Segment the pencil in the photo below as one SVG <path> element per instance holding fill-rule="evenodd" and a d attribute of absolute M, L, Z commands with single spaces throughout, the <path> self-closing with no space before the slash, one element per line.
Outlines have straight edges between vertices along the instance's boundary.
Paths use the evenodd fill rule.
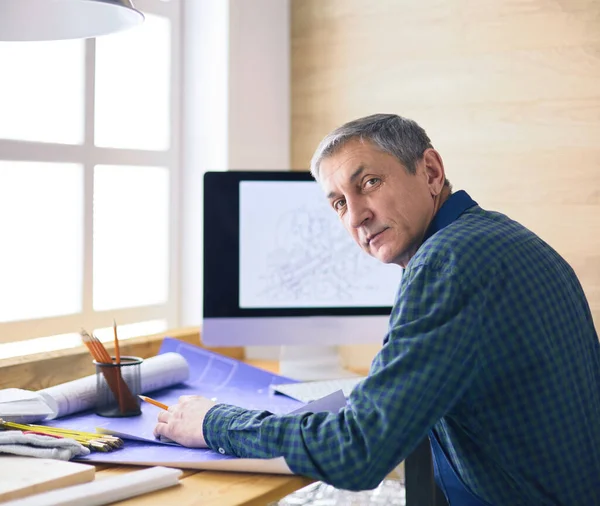
<path fill-rule="evenodd" d="M 115 361 L 118 366 L 120 363 L 120 350 L 118 337 L 116 320 L 113 320 L 114 345 L 115 347 Z"/>
<path fill-rule="evenodd" d="M 109 388 L 118 402 L 121 413 L 125 413 L 126 409 L 139 412 L 139 404 L 133 395 L 128 385 L 122 376 L 120 365 L 116 363 L 117 367 L 101 367 L 101 371 Z M 82 341 L 86 346 L 97 363 L 101 365 L 114 365 L 115 363 L 102 343 L 97 337 L 88 333 L 85 329 L 81 329 L 80 333 Z M 116 321 L 114 321 L 113 329 L 115 332 L 116 341 L 118 346 L 118 338 L 116 335 Z M 121 357 L 119 351 L 119 362 Z"/>
<path fill-rule="evenodd" d="M 117 375 L 118 379 L 117 384 L 117 398 L 119 409 L 121 413 L 125 413 L 124 401 L 122 396 L 121 385 L 123 380 L 122 376 L 122 372 L 120 368 L 117 368 Z M 118 367 L 121 363 L 120 356 L 120 350 L 118 337 L 116 320 L 114 318 L 113 321 L 114 345 L 115 347 L 115 362 Z"/>
<path fill-rule="evenodd" d="M 144 401 L 154 405 L 164 410 L 168 410 L 169 408 L 170 407 L 160 402 L 146 396 L 142 395 L 138 395 L 138 397 Z"/>
<path fill-rule="evenodd" d="M 0 419 L 0 428 L 7 430 L 19 430 L 26 434 L 34 434 L 48 436 L 58 438 L 69 438 L 74 440 L 87 447 L 97 451 L 108 451 L 119 448 L 123 446 L 123 441 L 119 438 L 113 436 L 96 433 L 91 433 L 67 429 L 56 428 L 56 427 L 8 422 Z"/>

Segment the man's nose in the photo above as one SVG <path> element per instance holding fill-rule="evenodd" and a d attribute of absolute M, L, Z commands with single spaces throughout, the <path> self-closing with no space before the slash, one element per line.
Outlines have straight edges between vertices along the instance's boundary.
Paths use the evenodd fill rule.
<path fill-rule="evenodd" d="M 371 218 L 372 214 L 368 207 L 363 204 L 359 202 L 347 202 L 349 218 L 349 223 L 352 228 L 358 228 Z"/>

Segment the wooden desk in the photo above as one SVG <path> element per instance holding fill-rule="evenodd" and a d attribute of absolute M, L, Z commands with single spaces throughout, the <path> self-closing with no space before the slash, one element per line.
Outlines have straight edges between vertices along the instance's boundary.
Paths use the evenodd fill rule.
<path fill-rule="evenodd" d="M 277 500 L 313 482 L 305 477 L 243 473 L 185 470 L 179 486 L 136 497 L 118 504 L 150 506 L 154 505 L 175 504 L 182 506 L 196 504 L 225 506 L 242 505 L 261 506 Z M 94 370 L 87 350 L 82 347 L 22 357 L 0 360 L 0 388 L 14 387 L 37 390 L 92 374 Z M 432 481 L 431 455 L 426 441 L 405 462 L 405 478 L 407 489 L 407 506 L 436 506 L 444 504 Z M 167 333 L 131 339 L 122 342 L 121 354 L 145 357 L 155 356 L 165 335 L 183 340 L 192 344 L 202 344 L 198 328 L 175 329 Z M 98 464 L 96 479 L 100 479 L 141 469 L 138 467 Z M 243 348 L 216 348 L 215 351 L 240 360 L 245 358 Z M 276 372 L 279 366 L 276 362 L 247 360 L 251 364 Z"/>
<path fill-rule="evenodd" d="M 172 505 L 183 506 L 199 504 L 205 506 L 263 506 L 279 499 L 311 483 L 311 479 L 295 476 L 282 476 L 258 474 L 187 470 L 183 470 L 184 474 L 180 480 L 180 485 L 139 496 L 113 504 L 132 506 L 159 506 Z M 114 466 L 96 465 L 96 480 L 131 472 L 141 468 L 128 466 Z"/>
<path fill-rule="evenodd" d="M 116 503 L 129 506 L 162 506 L 166 504 L 175 504 L 179 506 L 196 504 L 222 506 L 263 506 L 277 500 L 315 481 L 305 477 L 189 470 L 185 470 L 179 486 L 159 491 Z M 428 441 L 424 441 L 406 461 L 405 466 L 407 493 L 407 506 L 443 506 L 447 504 L 435 487 L 431 470 L 431 460 Z M 97 465 L 96 480 L 134 471 L 139 468 L 127 466 L 113 466 Z M 278 363 L 273 361 L 243 360 L 247 363 L 274 372 L 278 372 Z"/>
<path fill-rule="evenodd" d="M 262 506 L 275 501 L 311 483 L 311 479 L 295 476 L 189 470 L 183 470 L 183 475 L 178 486 L 139 496 L 116 504 L 156 506 L 172 505 L 183 506 L 196 504 L 226 506 Z M 81 347 L 34 355 L 0 360 L 0 388 L 9 388 L 14 387 L 37 390 L 92 374 L 94 370 L 88 351 L 82 345 Z M 165 334 L 159 334 L 122 341 L 121 350 L 122 355 L 141 356 L 145 358 L 156 355 Z M 96 464 L 96 479 L 101 480 L 105 478 L 135 471 L 143 467 Z M 197 328 L 171 330 L 166 335 L 197 345 L 202 343 Z M 244 360 L 244 350 L 240 348 L 216 348 L 215 351 L 239 360 Z M 278 370 L 278 362 L 247 361 L 274 372 Z M 106 345 L 110 352 L 112 346 Z"/>
<path fill-rule="evenodd" d="M 167 504 L 180 506 L 197 504 L 215 506 L 262 506 L 275 501 L 315 481 L 305 477 L 293 476 L 189 470 L 183 470 L 184 474 L 180 480 L 180 485 L 123 501 L 114 504 L 133 506 L 163 506 Z M 96 467 L 96 480 L 137 470 L 141 467 L 123 466 L 109 466 L 99 463 Z M 274 372 L 278 372 L 278 362 L 271 361 L 243 360 L 247 363 Z"/>

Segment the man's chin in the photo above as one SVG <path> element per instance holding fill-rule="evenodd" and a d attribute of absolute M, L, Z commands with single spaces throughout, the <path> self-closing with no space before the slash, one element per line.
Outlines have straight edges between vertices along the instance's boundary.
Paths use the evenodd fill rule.
<path fill-rule="evenodd" d="M 389 248 L 382 247 L 374 251 L 372 250 L 368 251 L 369 255 L 384 264 L 394 264 L 399 265 L 402 267 L 406 267 L 402 261 L 402 256 L 398 254 L 398 252 L 393 250 Z"/>
<path fill-rule="evenodd" d="M 390 251 L 389 251 L 384 248 L 381 248 L 376 251 L 371 253 L 372 256 L 377 260 L 385 264 L 393 263 L 394 259 L 394 255 L 392 255 Z"/>

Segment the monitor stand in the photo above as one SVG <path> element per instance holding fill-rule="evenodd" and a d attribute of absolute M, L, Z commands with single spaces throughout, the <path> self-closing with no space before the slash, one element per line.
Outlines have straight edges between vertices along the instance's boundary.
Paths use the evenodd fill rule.
<path fill-rule="evenodd" d="M 343 368 L 337 346 L 289 346 L 285 345 L 281 347 L 280 358 L 280 374 L 287 377 L 301 381 L 323 380 L 341 378 L 355 377 L 358 375 L 348 370 Z"/>

